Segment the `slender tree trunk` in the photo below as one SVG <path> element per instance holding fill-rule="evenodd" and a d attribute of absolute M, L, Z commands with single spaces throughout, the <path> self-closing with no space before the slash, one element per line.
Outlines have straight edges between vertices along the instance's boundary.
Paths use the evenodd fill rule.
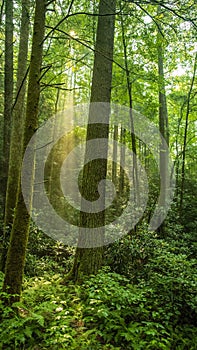
<path fill-rule="evenodd" d="M 125 181 L 124 177 L 125 159 L 125 148 L 126 147 L 122 147 L 120 151 L 120 162 L 119 179 L 119 188 L 120 196 L 123 196 L 124 194 L 124 187 Z M 126 131 L 121 125 L 120 138 L 120 143 L 124 146 L 125 146 L 125 135 Z"/>
<path fill-rule="evenodd" d="M 188 128 L 190 109 L 190 100 L 193 87 L 195 80 L 197 65 L 197 54 L 195 55 L 194 68 L 193 75 L 189 92 L 188 93 L 187 103 L 186 112 L 185 123 L 184 138 L 182 155 L 182 159 L 181 176 L 180 196 L 180 214 L 181 214 L 183 207 L 184 188 L 185 180 L 185 161 L 186 157 L 187 139 Z"/>
<path fill-rule="evenodd" d="M 23 199 L 22 191 L 20 186 L 14 218 L 6 263 L 4 283 L 3 286 L 3 290 L 8 292 L 13 295 L 10 299 L 10 303 L 11 303 L 20 299 L 24 270 L 26 250 L 27 246 L 29 230 L 30 217 Z M 40 83 L 42 59 L 43 44 L 45 23 L 45 0 L 36 0 L 35 14 L 32 47 L 32 51 L 30 64 L 29 81 L 28 85 L 27 102 L 25 126 L 23 152 L 25 152 L 27 145 L 37 128 L 38 124 L 38 108 L 40 92 Z M 29 167 L 27 175 L 33 182 L 34 154 L 33 148 L 32 151 L 29 155 Z M 29 193 L 29 202 L 31 202 L 32 193 Z M 31 191 L 32 189 L 27 188 L 26 191 Z"/>
<path fill-rule="evenodd" d="M 0 103 L 0 112 L 1 116 L 0 121 L 0 178 L 2 182 L 2 178 L 3 174 L 2 172 L 3 166 L 3 136 L 4 138 L 3 132 L 3 128 L 4 124 L 2 116 L 3 116 L 4 111 L 3 96 L 1 96 Z M 1 2 L 0 9 L 0 29 L 3 33 L 4 23 L 2 23 L 2 22 L 4 11 L 4 5 L 5 1 L 4 0 Z M 2 74 L 0 74 L 0 91 L 3 91 L 4 87 L 3 88 L 4 82 L 4 78 Z M 0 207 L 2 210 L 3 205 L 2 200 L 2 187 L 0 190 Z M 3 67 L 3 63 L 1 59 L 0 64 L 0 68 L 2 71 Z M 0 214 L 0 224 L 2 227 L 2 223 L 1 222 L 3 218 L 2 219 L 2 214 Z M 0 233 L 1 235 L 1 231 Z"/>
<path fill-rule="evenodd" d="M 22 0 L 22 12 L 20 34 L 20 38 L 18 59 L 17 82 L 16 91 L 16 95 L 13 113 L 12 133 L 11 134 L 10 151 L 9 166 L 6 197 L 5 211 L 4 222 L 4 247 L 2 255 L 1 264 L 1 269 L 4 271 L 7 252 L 7 246 L 9 238 L 9 233 L 8 228 L 10 229 L 12 226 L 15 204 L 16 205 L 17 192 L 18 188 L 20 173 L 22 158 L 22 151 L 24 127 L 24 103 L 26 86 L 27 64 L 28 45 L 29 27 L 29 0 Z"/>
<path fill-rule="evenodd" d="M 54 168 L 53 164 L 55 160 L 54 159 L 54 152 L 51 153 L 50 161 L 46 163 L 45 167 L 47 166 L 46 172 L 47 176 L 46 189 L 47 192 L 49 196 L 49 198 L 52 198 L 52 186 L 53 178 Z M 58 127 L 56 118 L 55 117 L 51 132 L 51 139 L 53 140 L 55 136 L 55 133 Z M 56 115 L 58 111 L 58 107 L 60 96 L 60 90 L 58 87 L 57 92 L 55 104 L 55 115 Z"/>
<path fill-rule="evenodd" d="M 157 45 L 158 59 L 158 65 L 159 87 L 159 130 L 163 138 L 161 141 L 160 150 L 160 176 L 161 180 L 160 197 L 160 201 L 159 205 L 161 209 L 165 208 L 166 203 L 168 186 L 167 182 L 168 170 L 168 154 L 164 142 L 169 146 L 169 137 L 168 118 L 167 103 L 166 99 L 165 84 L 164 70 L 163 57 L 163 38 L 161 32 L 161 27 L 158 23 Z M 159 228 L 161 235 L 165 235 L 165 226 L 163 222 Z M 161 9 L 158 5 L 158 14 L 160 14 Z"/>
<path fill-rule="evenodd" d="M 93 73 L 91 92 L 91 103 L 89 111 L 89 120 L 87 131 L 87 140 L 85 155 L 85 163 L 92 151 L 88 145 L 88 141 L 101 138 L 106 140 L 106 144 L 102 148 L 102 159 L 96 159 L 86 164 L 84 168 L 82 184 L 82 196 L 90 201 L 98 200 L 98 185 L 100 181 L 106 178 L 107 170 L 107 149 L 109 130 L 109 121 L 110 109 L 109 104 L 111 97 L 112 65 L 114 36 L 115 16 L 116 0 L 100 0 L 99 9 L 99 16 L 98 21 L 96 42 Z M 83 233 L 79 229 L 79 241 L 75 256 L 74 265 L 70 275 L 76 280 L 81 280 L 84 275 L 96 274 L 101 266 L 103 259 L 104 230 L 105 220 L 105 209 L 97 213 L 86 213 L 82 205 L 81 216 L 80 220 L 82 228 L 98 228 L 97 233 L 93 232 L 89 234 L 88 232 Z M 100 116 L 100 112 L 105 115 L 106 124 L 96 124 L 94 119 Z M 99 107 L 95 107 L 94 102 L 102 102 L 106 103 Z M 105 195 L 105 188 L 102 188 L 103 199 Z M 102 16 L 106 14 L 112 15 Z"/>
<path fill-rule="evenodd" d="M 10 137 L 12 117 L 13 92 L 13 0 L 6 0 L 5 3 L 5 56 L 4 79 L 4 128 L 3 151 L 3 162 L 1 171 L 2 173 L 2 184 L 1 188 L 2 194 L 2 207 L 4 212 L 5 205 L 6 191 L 8 172 L 9 157 L 10 145 Z"/>
<path fill-rule="evenodd" d="M 180 202 L 178 198 L 179 198 L 180 189 L 179 186 L 179 180 L 180 162 L 180 156 L 179 143 L 180 131 L 181 123 L 183 118 L 183 114 L 184 108 L 187 102 L 187 97 L 184 97 L 184 100 L 181 106 L 180 111 L 180 117 L 178 120 L 178 125 L 176 135 L 175 146 L 176 152 L 176 156 L 174 164 L 175 168 L 176 184 L 176 191 L 175 195 L 177 206 L 177 208 L 179 208 Z"/>
<path fill-rule="evenodd" d="M 115 185 L 116 185 L 117 179 L 117 149 L 118 133 L 118 125 L 114 125 L 113 138 L 113 154 L 112 171 L 112 180 Z"/>
<path fill-rule="evenodd" d="M 133 184 L 135 191 L 135 200 L 137 205 L 139 201 L 139 183 L 138 178 L 137 157 L 137 153 L 136 140 L 134 127 L 133 114 L 133 109 L 132 111 L 133 106 L 132 89 L 132 85 L 128 63 L 128 58 L 126 41 L 125 36 L 125 31 L 123 19 L 123 17 L 121 14 L 121 19 L 122 39 L 124 52 L 124 56 L 125 68 L 126 72 L 127 86 L 129 101 L 130 113 L 131 133 L 132 150 L 134 155 L 133 156 Z"/>

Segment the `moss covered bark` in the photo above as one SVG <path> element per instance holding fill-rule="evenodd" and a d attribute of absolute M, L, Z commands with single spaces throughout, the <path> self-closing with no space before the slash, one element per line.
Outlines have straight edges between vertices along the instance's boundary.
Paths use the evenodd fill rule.
<path fill-rule="evenodd" d="M 168 117 L 167 104 L 165 88 L 165 82 L 163 56 L 164 56 L 163 43 L 163 38 L 161 32 L 161 25 L 158 23 L 157 45 L 158 59 L 158 65 L 159 87 L 159 131 L 163 138 L 161 141 L 160 150 L 160 176 L 161 182 L 160 197 L 159 204 L 161 209 L 165 208 L 167 198 L 168 184 L 168 153 L 165 146 L 164 141 L 169 147 L 169 138 Z M 165 235 L 165 225 L 166 224 L 162 223 L 159 230 L 161 236 Z M 161 9 L 159 5 L 157 11 L 159 16 L 160 12 L 161 14 Z"/>
<path fill-rule="evenodd" d="M 4 131 L 3 138 L 3 159 L 1 171 L 2 183 L 1 189 L 2 201 L 3 211 L 5 206 L 5 201 L 7 181 L 8 171 L 9 158 L 10 144 L 10 139 L 12 116 L 13 92 L 13 0 L 6 0 L 5 3 L 5 55 L 4 78 L 4 128 L 3 133 Z"/>
<path fill-rule="evenodd" d="M 21 292 L 23 276 L 24 272 L 25 258 L 28 239 L 30 217 L 24 202 L 20 185 L 14 219 L 6 263 L 5 274 L 3 289 L 4 291 L 8 291 L 12 296 L 10 300 L 11 302 L 19 300 Z M 42 59 L 43 45 L 45 21 L 45 0 L 36 0 L 36 4 L 34 22 L 34 26 L 32 46 L 32 51 L 30 64 L 29 81 L 28 85 L 27 102 L 24 137 L 23 152 L 25 152 L 26 146 L 36 130 L 38 125 L 38 108 L 40 92 L 40 82 Z M 26 175 L 33 179 L 33 172 L 34 160 L 33 151 L 29 155 L 29 171 Z M 30 192 L 29 195 L 29 200 L 31 204 L 32 193 Z M 29 187 L 27 191 L 32 191 Z"/>
<path fill-rule="evenodd" d="M 84 167 L 81 192 L 84 198 L 90 201 L 94 201 L 98 199 L 99 195 L 98 190 L 98 185 L 102 179 L 106 179 L 107 167 L 107 143 L 109 131 L 109 123 L 110 109 L 109 104 L 111 97 L 112 67 L 113 57 L 114 32 L 116 0 L 110 0 L 106 2 L 105 0 L 100 0 L 98 21 L 96 42 L 91 93 L 89 115 L 86 141 L 102 138 L 106 140 L 106 144 L 102 145 L 102 159 L 95 159 L 92 161 L 88 161 L 91 151 L 89 144 L 86 142 L 85 161 L 89 162 Z M 75 280 L 81 280 L 84 275 L 96 274 L 102 264 L 103 256 L 104 233 L 105 217 L 105 211 L 103 210 L 98 213 L 86 213 L 81 205 L 81 212 L 80 223 L 82 230 L 79 229 L 79 238 L 78 247 L 76 251 L 75 259 L 73 269 L 71 273 Z M 95 123 L 95 119 L 101 115 L 105 115 L 106 124 Z M 95 106 L 93 102 L 102 102 L 106 103 L 99 107 Z M 92 234 L 88 229 L 90 228 L 100 228 L 95 232 L 93 229 Z M 101 190 L 104 198 L 105 192 L 104 186 Z M 83 228 L 87 228 L 84 234 Z M 97 147 L 100 147 L 99 142 Z"/>
<path fill-rule="evenodd" d="M 18 59 L 17 82 L 16 91 L 16 95 L 13 112 L 13 117 L 11 137 L 10 148 L 9 168 L 8 175 L 5 209 L 4 222 L 4 244 L 1 261 L 1 270 L 4 271 L 7 252 L 7 245 L 9 240 L 10 232 L 10 228 L 12 227 L 14 212 L 16 201 L 20 174 L 22 158 L 22 149 L 23 143 L 22 143 L 24 131 L 24 104 L 26 87 L 27 63 L 28 47 L 29 25 L 29 14 L 30 0 L 22 0 L 22 11 L 20 33 L 20 38 Z"/>

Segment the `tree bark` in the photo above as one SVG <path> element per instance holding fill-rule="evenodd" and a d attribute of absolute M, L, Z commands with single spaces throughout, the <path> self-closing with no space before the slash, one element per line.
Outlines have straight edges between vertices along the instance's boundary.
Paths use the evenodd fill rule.
<path fill-rule="evenodd" d="M 100 0 L 96 42 L 95 50 L 94 63 L 89 114 L 86 141 L 102 138 L 106 140 L 106 144 L 102 148 L 102 159 L 96 159 L 86 164 L 83 171 L 82 188 L 82 197 L 90 201 L 94 201 L 99 197 L 97 188 L 100 181 L 106 178 L 107 170 L 107 159 L 109 127 L 109 121 L 110 109 L 109 105 L 111 97 L 112 67 L 114 38 L 115 16 L 116 0 Z M 71 274 L 72 278 L 78 281 L 82 279 L 84 275 L 96 274 L 101 266 L 103 259 L 104 232 L 105 218 L 105 209 L 97 213 L 86 213 L 82 204 L 80 221 L 82 228 L 99 228 L 96 234 L 94 232 L 90 234 L 87 232 L 83 234 L 79 228 L 79 241 L 75 256 L 74 265 Z M 99 117 L 100 113 L 105 115 L 106 124 L 95 124 L 95 118 Z M 86 142 L 85 163 L 91 153 L 90 147 Z M 95 107 L 94 102 L 102 102 L 106 103 L 99 107 Z M 106 189 L 102 186 L 102 193 L 104 199 Z M 108 14 L 107 17 L 103 15 Z M 83 245 L 84 248 L 79 247 Z"/>
<path fill-rule="evenodd" d="M 121 20 L 122 38 L 124 54 L 124 59 L 126 74 L 127 86 L 129 101 L 130 113 L 131 133 L 131 137 L 133 156 L 133 181 L 135 192 L 135 200 L 137 205 L 139 201 L 138 196 L 139 198 L 139 182 L 138 177 L 137 158 L 137 154 L 136 139 L 134 127 L 133 114 L 132 108 L 133 108 L 132 88 L 132 84 L 130 74 L 128 62 L 127 43 L 126 45 L 125 31 L 123 17 L 121 14 Z"/>
<path fill-rule="evenodd" d="M 194 68 L 193 75 L 189 92 L 188 93 L 186 110 L 185 125 L 184 134 L 184 138 L 182 155 L 182 159 L 181 176 L 180 195 L 180 214 L 182 213 L 183 205 L 184 190 L 185 178 L 185 161 L 186 157 L 187 139 L 188 128 L 190 109 L 190 100 L 193 87 L 195 80 L 197 65 L 197 53 L 195 56 L 194 64 Z"/>
<path fill-rule="evenodd" d="M 119 178 L 119 188 L 120 196 L 123 196 L 124 194 L 125 177 L 124 176 L 125 158 L 125 147 L 122 147 L 120 151 L 120 161 Z M 126 131 L 121 125 L 120 137 L 120 141 L 121 145 L 125 146 L 126 141 L 125 140 Z"/>
<path fill-rule="evenodd" d="M 168 153 L 165 146 L 164 141 L 169 147 L 169 137 L 168 116 L 167 105 L 165 87 L 164 67 L 163 58 L 163 38 L 161 32 L 161 26 L 158 22 L 157 46 L 158 58 L 158 66 L 159 88 L 159 130 L 162 137 L 161 141 L 160 150 L 160 198 L 159 205 L 162 211 L 165 207 L 167 198 L 168 184 L 167 178 L 168 174 Z M 161 235 L 163 236 L 165 233 L 165 226 L 162 222 L 159 229 Z M 160 6 L 158 6 L 158 15 L 160 14 L 161 10 Z"/>
<path fill-rule="evenodd" d="M 5 55 L 4 78 L 4 123 L 3 146 L 3 156 L 1 173 L 2 181 L 2 185 L 1 189 L 2 193 L 2 200 L 1 198 L 3 211 L 4 212 L 5 205 L 6 191 L 8 172 L 9 157 L 10 147 L 10 137 L 12 117 L 13 93 L 13 0 L 6 0 L 5 3 Z"/>
<path fill-rule="evenodd" d="M 8 291 L 12 296 L 10 299 L 10 303 L 14 302 L 20 299 L 24 270 L 26 252 L 29 230 L 30 216 L 23 199 L 22 191 L 20 185 L 15 213 L 6 263 L 4 283 L 3 286 L 3 291 Z M 43 45 L 45 22 L 45 0 L 36 0 L 36 4 L 34 22 L 33 38 L 32 45 L 32 51 L 30 65 L 28 89 L 24 137 L 23 148 L 23 152 L 25 152 L 26 148 L 38 125 L 38 108 L 40 92 L 40 83 L 42 59 Z M 32 148 L 32 151 L 29 155 L 29 166 L 28 173 L 25 175 L 29 176 L 33 184 L 34 162 L 34 151 Z M 29 193 L 29 207 L 31 202 L 32 193 Z M 27 191 L 31 191 L 33 189 L 28 188 Z"/>
<path fill-rule="evenodd" d="M 9 239 L 9 230 L 12 226 L 14 213 L 14 209 L 16 204 L 17 193 L 19 182 L 22 158 L 22 151 L 24 127 L 24 105 L 26 86 L 27 64 L 28 47 L 29 25 L 29 10 L 30 4 L 29 0 L 22 0 L 22 11 L 20 33 L 19 52 L 18 56 L 18 60 L 17 81 L 15 102 L 13 112 L 13 119 L 11 136 L 9 166 L 7 186 L 4 221 L 4 247 L 2 255 L 1 263 L 1 267 L 2 271 L 4 271 L 7 252 L 7 246 Z"/>
<path fill-rule="evenodd" d="M 113 154 L 112 171 L 112 180 L 115 185 L 116 185 L 117 181 L 117 150 L 118 134 L 118 125 L 114 125 L 113 138 Z"/>

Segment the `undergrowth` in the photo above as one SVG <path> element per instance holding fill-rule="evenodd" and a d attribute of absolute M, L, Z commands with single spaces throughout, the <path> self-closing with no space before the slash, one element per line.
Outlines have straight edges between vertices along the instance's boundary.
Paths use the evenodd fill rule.
<path fill-rule="evenodd" d="M 178 226 L 176 231 L 169 232 L 167 240 L 161 239 L 145 230 L 135 237 L 126 236 L 106 249 L 105 258 L 106 266 L 95 276 L 91 276 L 81 285 L 70 282 L 64 283 L 64 277 L 72 257 L 72 252 L 66 247 L 59 245 L 53 246 L 54 242 L 39 236 L 39 243 L 34 244 L 27 261 L 26 274 L 21 301 L 14 304 L 13 308 L 7 307 L 0 301 L 0 308 L 1 321 L 0 328 L 0 349 L 13 350 L 59 350 L 63 349 L 76 350 L 163 350 L 197 350 L 197 344 L 196 314 L 197 306 L 196 289 L 197 283 L 195 252 L 195 236 L 188 233 L 180 235 Z M 30 258 L 33 254 L 43 262 L 34 267 Z M 0 290 L 3 282 L 3 274 L 0 274 Z M 1 300 L 10 296 L 1 292 Z M 46 258 L 43 253 L 49 249 L 50 253 Z"/>

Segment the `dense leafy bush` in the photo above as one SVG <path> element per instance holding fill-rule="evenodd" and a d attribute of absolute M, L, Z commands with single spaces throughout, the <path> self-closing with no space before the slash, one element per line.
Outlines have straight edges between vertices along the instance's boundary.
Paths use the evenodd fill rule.
<path fill-rule="evenodd" d="M 25 272 L 29 277 L 38 276 L 43 276 L 44 273 L 48 274 L 61 273 L 65 273 L 69 271 L 72 265 L 73 259 L 73 255 L 74 249 L 67 246 L 60 242 L 54 240 L 43 233 L 32 223 L 31 224 L 30 234 L 27 255 L 26 263 Z"/>
<path fill-rule="evenodd" d="M 176 258 L 183 261 L 182 262 L 184 266 L 184 261 L 191 261 L 192 266 L 194 262 L 192 259 L 196 256 L 197 248 L 195 244 L 195 234 L 187 234 L 174 231 L 174 232 L 168 233 L 168 237 L 165 239 L 159 239 L 156 233 L 147 232 L 147 230 L 142 230 L 137 236 L 126 236 L 109 246 L 105 252 L 106 262 L 113 270 L 113 271 L 121 274 L 131 279 L 133 283 L 138 283 L 143 278 L 148 280 L 151 271 L 153 271 L 160 257 L 166 257 L 166 263 L 170 259 L 168 264 L 171 270 L 174 268 Z M 162 271 L 170 272 L 166 268 Z M 177 258 L 178 254 L 181 257 Z M 175 260 L 172 259 L 173 255 Z M 187 273 L 190 274 L 191 270 Z"/>
<path fill-rule="evenodd" d="M 180 220 L 181 224 L 184 226 L 184 230 L 188 233 L 189 232 L 191 232 L 193 236 L 194 234 L 197 241 L 197 234 L 196 230 L 197 226 L 197 211 L 196 202 L 197 184 L 196 179 L 192 181 L 192 180 L 187 178 L 185 182 L 185 191 L 183 201 L 183 206 L 181 215 Z"/>
<path fill-rule="evenodd" d="M 106 274 L 102 273 L 87 283 L 87 296 L 89 304 L 85 311 L 85 323 L 93 324 L 96 332 L 96 328 L 99 336 L 103 337 L 104 341 L 117 345 L 124 344 L 123 349 L 176 349 L 178 339 L 177 333 L 182 333 L 179 340 L 179 349 L 195 349 L 195 341 L 197 333 L 195 333 L 194 316 L 192 319 L 194 325 L 189 317 L 190 312 L 185 308 L 183 311 L 184 299 L 185 295 L 180 293 L 175 301 L 171 298 L 173 290 L 169 289 L 169 283 L 167 284 L 165 278 L 162 282 L 154 280 L 147 284 L 143 281 L 138 285 L 130 284 L 128 279 L 117 274 L 113 273 Z M 191 290 L 188 290 L 186 294 L 189 300 L 185 301 L 187 307 L 189 303 L 193 312 L 195 308 L 195 295 L 189 296 Z M 185 326 L 192 331 L 189 335 L 184 332 Z M 178 289 L 182 290 L 182 285 L 180 284 Z M 179 323 L 184 323 L 185 320 L 185 324 L 180 327 Z M 189 318 L 190 326 L 186 325 Z M 185 347 L 184 343 L 189 345 L 189 347 Z M 184 319 L 180 322 L 182 316 Z"/>

